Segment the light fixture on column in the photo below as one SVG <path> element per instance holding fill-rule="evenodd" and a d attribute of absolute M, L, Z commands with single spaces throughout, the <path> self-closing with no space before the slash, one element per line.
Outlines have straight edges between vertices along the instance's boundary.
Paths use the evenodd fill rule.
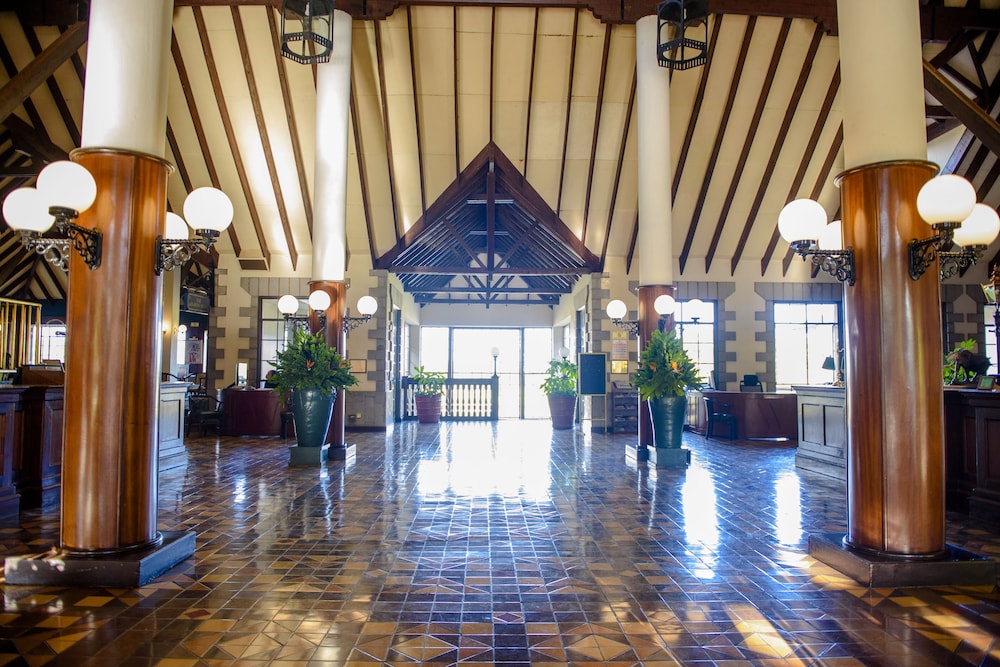
<path fill-rule="evenodd" d="M 976 192 L 971 183 L 962 177 L 950 174 L 935 177 L 926 182 L 918 193 L 916 204 L 919 214 L 935 231 L 934 236 L 926 239 L 912 239 L 909 245 L 909 276 L 916 281 L 939 256 L 943 248 L 949 247 L 957 230 L 963 225 L 963 221 L 972 213 L 976 203 Z M 993 239 L 975 238 L 975 233 L 972 238 L 966 237 L 966 242 L 980 245 L 975 241 L 983 241 L 982 245 L 988 245 Z M 941 257 L 943 276 L 946 263 L 958 262 L 958 257 Z M 970 252 L 964 256 L 964 266 L 970 266 L 977 258 Z M 957 271 L 957 265 L 948 275 Z"/>
<path fill-rule="evenodd" d="M 657 56 L 659 65 L 674 70 L 685 70 L 705 64 L 707 60 L 708 28 L 708 0 L 665 0 L 657 5 Z M 691 30 L 699 25 L 703 26 L 704 36 L 699 40 L 692 38 Z"/>
<path fill-rule="evenodd" d="M 303 327 L 308 320 L 308 316 L 297 316 L 300 304 L 299 299 L 292 294 L 286 294 L 279 298 L 277 306 L 279 311 L 283 316 L 286 323 L 290 323 L 296 327 Z"/>
<path fill-rule="evenodd" d="M 812 263 L 838 280 L 853 285 L 855 280 L 854 271 L 854 255 L 852 249 L 843 249 L 840 233 L 841 227 L 839 221 L 827 225 L 827 218 L 825 210 L 818 202 L 810 199 L 797 199 L 785 205 L 779 214 L 778 221 L 778 229 L 780 234 L 790 245 L 793 250 L 804 259 L 811 258 Z"/>
<path fill-rule="evenodd" d="M 332 33 L 334 4 L 333 0 L 283 0 L 281 11 L 281 44 L 280 49 L 283 56 L 301 64 L 325 63 L 329 61 L 333 46 Z"/>
<path fill-rule="evenodd" d="M 100 266 L 102 254 L 102 234 L 100 230 L 82 227 L 73 222 L 80 214 L 92 205 L 96 197 L 96 184 L 93 177 L 85 167 L 74 162 L 58 161 L 47 165 L 38 175 L 35 188 L 19 188 L 8 195 L 3 204 L 3 213 L 9 226 L 20 233 L 22 243 L 26 249 L 42 255 L 51 263 L 67 271 L 70 245 L 78 252 L 89 268 L 95 269 Z M 55 229 L 53 235 L 45 235 L 51 229 Z"/>
<path fill-rule="evenodd" d="M 194 252 L 210 250 L 220 235 L 231 223 L 234 212 L 232 203 L 228 196 L 220 190 L 210 187 L 202 187 L 194 190 L 186 197 L 183 207 L 184 219 L 172 213 L 167 214 L 166 231 L 168 239 L 158 235 L 155 246 L 156 258 L 155 271 L 158 276 L 164 270 L 169 271 L 181 266 L 190 259 Z M 187 225 L 191 227 L 200 238 L 188 239 Z"/>
<path fill-rule="evenodd" d="M 320 290 L 315 290 L 308 296 L 308 303 L 310 308 L 316 315 L 319 321 L 319 330 L 325 330 L 327 319 L 326 313 L 331 304 L 331 297 L 327 292 Z"/>
<path fill-rule="evenodd" d="M 985 204 L 977 203 L 970 214 L 963 220 L 961 226 L 954 230 L 952 241 L 962 249 L 957 251 L 938 251 L 941 279 L 950 277 L 976 263 L 981 258 L 987 247 L 1000 233 L 1000 217 L 995 210 Z"/>
<path fill-rule="evenodd" d="M 639 332 L 639 322 L 636 320 L 623 320 L 627 313 L 627 307 L 625 303 L 618 298 L 609 302 L 606 308 L 606 313 L 614 325 L 624 329 L 632 336 L 637 336 Z"/>
<path fill-rule="evenodd" d="M 343 329 L 346 332 L 356 329 L 364 323 L 369 321 L 378 308 L 377 300 L 373 297 L 366 295 L 359 298 L 357 305 L 358 311 L 362 317 L 344 317 L 343 324 Z"/>
<path fill-rule="evenodd" d="M 660 316 L 658 320 L 658 328 L 661 332 L 664 331 L 668 318 L 676 309 L 676 301 L 671 295 L 665 294 L 660 294 L 654 301 L 653 307 L 655 312 Z"/>

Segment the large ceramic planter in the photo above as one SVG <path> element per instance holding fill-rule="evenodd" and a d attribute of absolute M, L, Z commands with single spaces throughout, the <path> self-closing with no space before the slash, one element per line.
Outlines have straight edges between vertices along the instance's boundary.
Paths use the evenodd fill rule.
<path fill-rule="evenodd" d="M 321 391 L 313 389 L 292 389 L 290 402 L 294 421 L 297 446 L 302 447 L 320 447 L 326 444 L 326 438 L 331 420 L 336 394 L 335 390 L 329 395 L 324 395 Z"/>
<path fill-rule="evenodd" d="M 548 396 L 548 399 L 553 429 L 573 429 L 575 412 L 577 400 L 576 396 Z"/>
<path fill-rule="evenodd" d="M 653 399 L 648 402 L 653 429 L 653 439 L 656 448 L 678 449 L 681 447 L 682 433 L 687 404 L 686 396 L 667 396 L 657 399 Z"/>
<path fill-rule="evenodd" d="M 418 395 L 414 397 L 415 401 L 418 419 L 418 423 L 439 423 L 441 416 L 441 397 L 440 393 L 435 395 L 425 396 Z"/>

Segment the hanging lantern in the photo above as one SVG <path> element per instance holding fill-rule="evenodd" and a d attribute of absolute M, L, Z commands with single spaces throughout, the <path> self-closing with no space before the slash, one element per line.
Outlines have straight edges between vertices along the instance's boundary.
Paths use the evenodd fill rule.
<path fill-rule="evenodd" d="M 657 32 L 657 54 L 659 66 L 671 69 L 684 70 L 705 64 L 707 57 L 708 31 L 708 0 L 665 0 L 657 6 L 658 27 Z M 703 25 L 703 37 L 699 34 L 700 40 L 693 38 L 694 27 Z"/>
<path fill-rule="evenodd" d="M 282 0 L 281 21 L 281 52 L 283 56 L 301 64 L 325 63 L 329 61 L 332 48 L 332 29 L 334 4 L 333 0 Z"/>

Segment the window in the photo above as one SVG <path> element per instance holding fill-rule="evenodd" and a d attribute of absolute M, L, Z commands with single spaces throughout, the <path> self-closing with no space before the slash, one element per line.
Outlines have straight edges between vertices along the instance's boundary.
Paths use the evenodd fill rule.
<path fill-rule="evenodd" d="M 703 383 L 708 384 L 715 367 L 715 302 L 703 302 L 699 305 L 693 305 L 689 302 L 678 302 L 678 307 L 675 313 L 675 324 L 683 345 L 688 354 L 695 363 Z"/>
<path fill-rule="evenodd" d="M 465 378 L 492 377 L 494 370 L 493 347 L 497 348 L 496 370 L 499 380 L 499 418 L 548 418 L 548 404 L 540 386 L 550 362 L 555 356 L 553 349 L 553 332 L 551 328 L 455 328 L 426 326 L 420 328 L 420 361 L 427 370 L 444 371 L 451 377 Z"/>
<path fill-rule="evenodd" d="M 997 308 L 992 305 L 987 305 L 984 307 L 985 337 L 985 350 L 984 354 L 991 360 L 991 366 L 990 373 L 995 374 L 998 372 L 999 364 L 997 342 L 997 322 L 1000 318 L 996 318 Z"/>
<path fill-rule="evenodd" d="M 65 363 L 66 357 L 65 353 L 66 331 L 66 326 L 60 320 L 53 320 L 40 326 L 40 345 L 38 358 L 41 360 L 56 360 Z"/>
<path fill-rule="evenodd" d="M 836 381 L 835 371 L 822 368 L 827 357 L 835 358 L 839 337 L 839 305 L 835 303 L 797 303 L 775 302 L 773 311 L 775 346 L 775 380 L 778 387 L 787 387 L 794 384 L 828 384 Z"/>
<path fill-rule="evenodd" d="M 278 309 L 278 298 L 262 298 L 260 306 L 261 330 L 259 340 L 258 360 L 259 378 L 264 379 L 269 371 L 274 370 L 278 352 L 284 350 L 292 335 L 294 323 L 285 319 Z M 301 318 L 308 318 L 309 310 L 306 298 L 299 298 L 299 309 L 292 317 Z"/>

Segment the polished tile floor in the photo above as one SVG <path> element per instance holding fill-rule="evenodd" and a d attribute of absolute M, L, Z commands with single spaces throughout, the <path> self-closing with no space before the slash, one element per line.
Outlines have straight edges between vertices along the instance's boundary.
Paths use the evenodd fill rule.
<path fill-rule="evenodd" d="M 795 470 L 793 446 L 769 443 L 733 443 L 685 434 L 694 461 L 688 470 L 658 470 L 625 455 L 632 436 L 552 431 L 545 421 L 407 425 L 383 434 L 348 434 L 359 447 L 355 461 L 316 468 L 288 468 L 287 443 L 273 439 L 200 438 L 190 441 L 188 466 L 161 473 L 160 529 L 195 531 L 197 555 L 137 591 L 0 585 L 0 665 L 126 666 L 456 664 L 530 665 L 1000 665 L 1000 597 L 994 587 L 863 589 L 805 554 L 809 533 L 844 530 L 844 485 Z M 59 516 L 50 510 L 0 522 L 0 549 L 7 554 L 43 551 L 54 543 Z M 949 542 L 1000 557 L 1000 528 L 949 514 Z"/>

